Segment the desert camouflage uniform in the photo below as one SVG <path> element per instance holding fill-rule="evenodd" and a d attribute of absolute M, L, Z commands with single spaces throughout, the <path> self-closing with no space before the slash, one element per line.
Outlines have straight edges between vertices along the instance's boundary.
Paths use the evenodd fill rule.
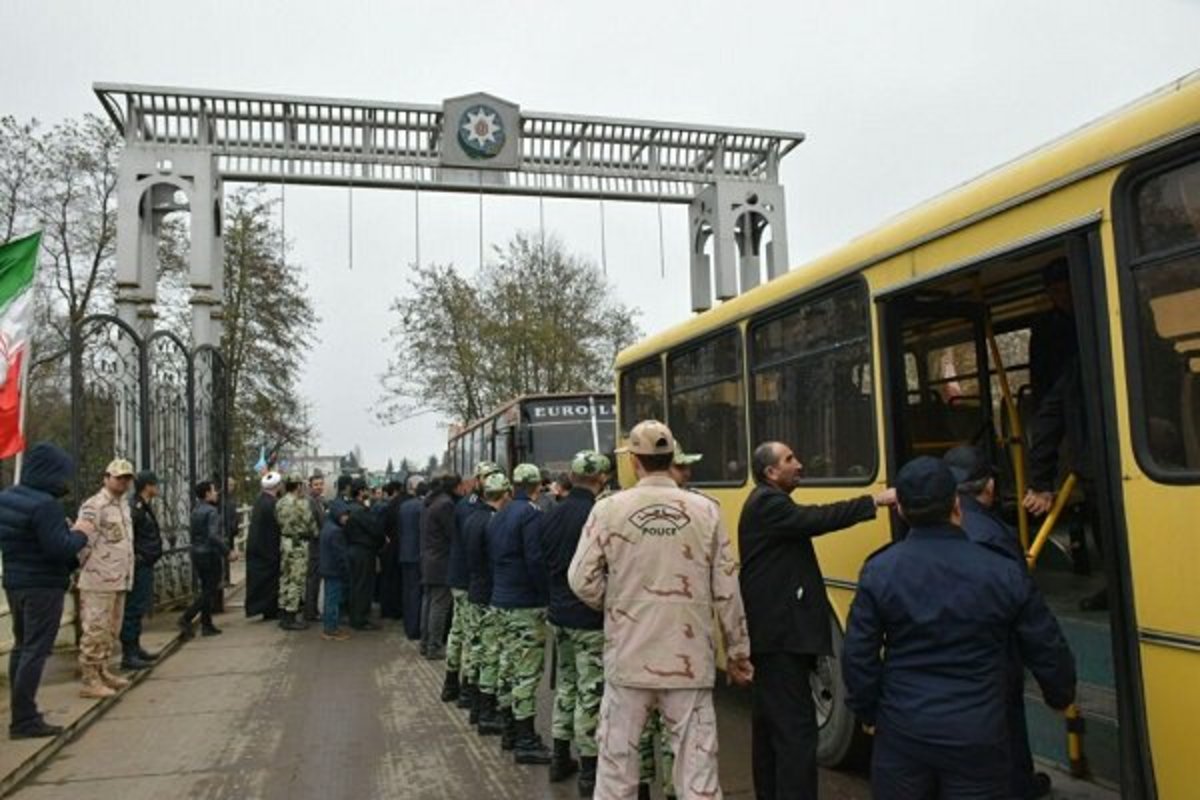
<path fill-rule="evenodd" d="M 588 630 L 563 627 L 555 627 L 556 655 L 556 685 L 554 710 L 552 720 L 552 737 L 556 740 L 573 740 L 580 756 L 597 756 L 596 734 L 604 683 L 603 662 L 604 630 Z"/>
<path fill-rule="evenodd" d="M 96 531 L 89 536 L 89 545 L 81 554 L 82 566 L 78 580 L 82 634 L 80 641 L 79 662 L 84 669 L 104 667 L 114 653 L 115 642 L 123 617 L 125 595 L 132 585 L 134 562 L 131 509 L 124 496 L 115 496 L 106 489 L 102 489 L 82 503 L 78 517 L 93 522 Z"/>
<path fill-rule="evenodd" d="M 289 493 L 284 495 L 277 503 L 275 511 L 281 534 L 281 568 L 279 598 L 280 611 L 298 613 L 305 593 L 308 570 L 309 543 L 318 533 L 308 498 Z"/>
<path fill-rule="evenodd" d="M 676 757 L 672 778 L 681 798 L 721 798 L 717 769 L 717 732 L 711 692 L 715 679 L 715 616 L 731 658 L 749 657 L 749 642 L 734 557 L 716 505 L 698 494 L 679 489 L 666 474 L 645 476 L 637 485 L 595 504 L 569 571 L 570 588 L 584 601 L 605 611 L 605 686 L 598 733 L 599 761 L 595 799 L 636 797 L 639 767 L 637 742 L 650 711 L 656 708 L 662 713 Z"/>

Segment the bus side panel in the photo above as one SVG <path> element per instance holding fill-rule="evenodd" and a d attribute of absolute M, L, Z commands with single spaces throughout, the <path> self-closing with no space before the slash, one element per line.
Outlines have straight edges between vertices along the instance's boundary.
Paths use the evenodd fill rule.
<path fill-rule="evenodd" d="M 1183 800 L 1196 797 L 1196 778 L 1197 744 L 1200 738 L 1200 693 L 1197 689 L 1197 679 L 1200 672 L 1200 652 L 1157 645 L 1144 644 L 1140 647 L 1146 709 L 1150 726 L 1157 795 L 1161 800 Z"/>

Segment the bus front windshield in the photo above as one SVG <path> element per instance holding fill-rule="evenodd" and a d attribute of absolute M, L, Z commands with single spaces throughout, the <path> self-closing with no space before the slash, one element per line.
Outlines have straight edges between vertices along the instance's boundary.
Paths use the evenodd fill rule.
<path fill-rule="evenodd" d="M 530 424 L 530 461 L 553 474 L 568 471 L 574 455 L 579 451 L 593 448 L 593 429 L 590 419 L 577 419 L 572 421 L 537 423 Z"/>

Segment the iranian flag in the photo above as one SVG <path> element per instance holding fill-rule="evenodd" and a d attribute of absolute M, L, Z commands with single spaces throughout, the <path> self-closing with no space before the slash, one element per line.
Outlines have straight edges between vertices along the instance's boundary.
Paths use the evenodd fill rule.
<path fill-rule="evenodd" d="M 24 370 L 28 365 L 34 312 L 33 287 L 42 234 L 36 233 L 0 246 L 0 458 L 6 458 L 24 450 L 25 444 L 21 428 L 23 383 Z"/>

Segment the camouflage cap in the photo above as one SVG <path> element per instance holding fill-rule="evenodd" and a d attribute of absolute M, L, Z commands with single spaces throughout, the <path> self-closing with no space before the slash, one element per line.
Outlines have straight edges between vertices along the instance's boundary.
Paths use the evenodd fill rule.
<path fill-rule="evenodd" d="M 682 445 L 676 440 L 673 460 L 673 464 L 677 466 L 689 466 L 703 460 L 703 455 L 698 453 L 688 453 L 683 450 Z"/>
<path fill-rule="evenodd" d="M 592 450 L 581 450 L 575 454 L 571 462 L 570 470 L 574 475 L 589 476 L 610 472 L 610 463 L 607 457 Z"/>
<path fill-rule="evenodd" d="M 290 472 L 286 474 L 285 483 L 293 484 L 304 483 L 304 478 L 299 472 Z"/>
<path fill-rule="evenodd" d="M 134 477 L 135 471 L 131 463 L 125 459 L 118 458 L 111 461 L 105 468 L 105 474 L 111 477 L 119 478 L 120 477 Z"/>
<path fill-rule="evenodd" d="M 513 471 L 512 480 L 513 484 L 536 484 L 541 482 L 542 478 L 541 470 L 535 465 L 527 463 L 517 464 Z"/>
<path fill-rule="evenodd" d="M 483 478 L 483 490 L 485 494 L 497 495 L 508 491 L 512 488 L 508 479 L 501 470 L 489 474 Z"/>
<path fill-rule="evenodd" d="M 656 420 L 646 420 L 636 424 L 630 433 L 628 445 L 622 451 L 643 455 L 671 454 L 675 451 L 675 445 L 674 438 L 669 428 L 663 423 Z"/>
<path fill-rule="evenodd" d="M 481 480 L 494 473 L 503 471 L 501 467 L 496 463 L 491 461 L 481 461 L 476 465 L 474 474 L 476 478 Z"/>

